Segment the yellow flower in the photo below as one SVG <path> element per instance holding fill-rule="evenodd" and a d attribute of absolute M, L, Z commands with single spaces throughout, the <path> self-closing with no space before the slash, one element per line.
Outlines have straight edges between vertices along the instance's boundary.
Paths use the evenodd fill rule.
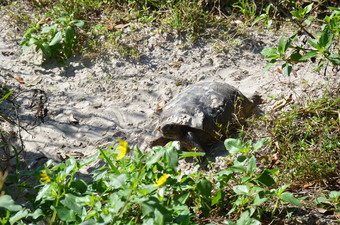
<path fill-rule="evenodd" d="M 128 147 L 128 142 L 126 141 L 124 141 L 120 139 L 118 139 L 119 143 L 119 147 L 118 145 L 117 150 L 119 151 L 117 159 L 120 160 L 125 157 L 126 153 L 127 155 Z"/>
<path fill-rule="evenodd" d="M 163 174 L 162 177 L 160 177 L 157 181 L 156 179 L 156 184 L 152 185 L 155 187 L 158 187 L 166 183 L 167 180 L 169 176 L 169 174 Z"/>
<path fill-rule="evenodd" d="M 45 170 L 42 170 L 41 173 L 41 178 L 40 179 L 43 183 L 44 184 L 50 182 L 51 182 L 51 180 L 48 176 L 46 172 L 46 170 L 49 170 L 47 169 Z"/>

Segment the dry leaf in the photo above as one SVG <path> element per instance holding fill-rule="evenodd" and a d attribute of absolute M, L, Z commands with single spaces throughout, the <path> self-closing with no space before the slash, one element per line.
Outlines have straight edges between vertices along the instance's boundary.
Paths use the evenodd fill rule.
<path fill-rule="evenodd" d="M 129 23 L 125 24 L 119 24 L 115 26 L 116 31 L 117 30 L 120 30 L 130 25 Z"/>
<path fill-rule="evenodd" d="M 159 105 L 158 103 L 157 110 L 160 111 L 163 109 L 163 108 L 165 104 L 165 103 L 164 99 Z"/>
<path fill-rule="evenodd" d="M 303 184 L 303 188 L 307 188 L 315 185 L 315 184 L 314 180 L 313 182 L 310 182 L 304 185 Z"/>
<path fill-rule="evenodd" d="M 275 69 L 280 73 L 282 73 L 282 70 L 279 68 Z"/>
<path fill-rule="evenodd" d="M 13 75 L 14 74 L 7 73 L 7 75 L 15 79 L 20 83 L 25 83 L 21 77 Z"/>
<path fill-rule="evenodd" d="M 292 94 L 290 94 L 291 95 L 287 98 L 288 99 L 282 100 L 273 107 L 273 111 L 276 111 L 281 109 L 285 106 L 292 101 Z"/>

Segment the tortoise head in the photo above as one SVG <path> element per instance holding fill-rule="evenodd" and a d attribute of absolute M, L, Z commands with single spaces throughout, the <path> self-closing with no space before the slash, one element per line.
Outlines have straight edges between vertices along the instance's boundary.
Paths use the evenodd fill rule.
<path fill-rule="evenodd" d="M 168 123 L 170 124 L 165 124 L 160 126 L 160 131 L 162 134 L 162 136 L 167 138 L 175 140 L 177 139 L 181 139 L 187 131 L 185 127 L 185 126 L 173 123 Z"/>
<path fill-rule="evenodd" d="M 251 100 L 253 104 L 254 107 L 263 103 L 263 99 L 262 98 L 259 94 L 256 93 L 252 95 Z"/>

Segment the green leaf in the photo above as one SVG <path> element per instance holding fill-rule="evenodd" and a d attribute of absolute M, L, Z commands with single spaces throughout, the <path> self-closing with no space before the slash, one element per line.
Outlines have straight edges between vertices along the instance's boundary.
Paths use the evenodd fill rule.
<path fill-rule="evenodd" d="M 274 183 L 275 185 L 275 182 L 273 178 L 269 175 L 271 171 L 265 170 L 259 175 L 258 174 L 257 180 L 263 185 L 268 187 L 273 185 Z"/>
<path fill-rule="evenodd" d="M 220 188 L 216 193 L 214 197 L 212 197 L 211 207 L 212 206 L 216 204 L 219 203 L 219 202 L 222 198 L 222 192 Z"/>
<path fill-rule="evenodd" d="M 224 141 L 225 148 L 228 150 L 231 155 L 235 154 L 239 151 L 243 149 L 243 144 L 241 140 L 237 139 L 229 138 Z"/>
<path fill-rule="evenodd" d="M 61 207 L 63 206 L 57 206 L 59 207 L 55 207 L 55 208 L 57 212 L 58 217 L 63 221 L 68 222 L 72 222 L 76 221 L 76 215 L 74 211 L 69 209 L 70 208 Z"/>
<path fill-rule="evenodd" d="M 73 24 L 78 27 L 83 27 L 84 25 L 84 21 L 80 20 L 74 20 L 69 23 L 72 24 Z"/>
<path fill-rule="evenodd" d="M 24 209 L 24 210 L 19 211 L 13 216 L 9 219 L 9 221 L 11 225 L 16 223 L 16 222 L 20 220 L 28 215 L 28 210 Z"/>
<path fill-rule="evenodd" d="M 174 197 L 174 199 L 181 203 L 181 204 L 185 204 L 186 201 L 190 195 L 190 192 L 185 192 L 179 195 Z"/>
<path fill-rule="evenodd" d="M 340 191 L 331 191 L 329 194 L 329 198 L 334 201 L 335 201 L 339 198 L 340 194 Z"/>
<path fill-rule="evenodd" d="M 70 187 L 77 191 L 78 192 L 82 194 L 82 193 L 86 192 L 88 185 L 84 180 L 75 180 L 71 183 Z"/>
<path fill-rule="evenodd" d="M 289 47 L 290 47 L 292 42 L 296 36 L 296 34 L 292 35 L 292 36 L 288 38 L 287 42 L 285 44 L 284 48 L 284 52 L 286 52 Z"/>
<path fill-rule="evenodd" d="M 266 15 L 264 14 L 262 14 L 256 18 L 255 19 L 253 23 L 252 22 L 252 26 L 259 22 L 261 20 L 265 19 L 266 17 Z"/>
<path fill-rule="evenodd" d="M 188 152 L 182 151 L 181 150 L 179 159 L 190 157 L 200 157 L 205 155 L 205 153 L 201 152 Z"/>
<path fill-rule="evenodd" d="M 60 31 L 56 33 L 52 40 L 49 44 L 49 46 L 53 46 L 61 42 L 62 38 L 63 35 L 61 31 Z"/>
<path fill-rule="evenodd" d="M 65 30 L 65 37 L 64 42 L 66 46 L 71 47 L 72 47 L 72 45 L 74 37 L 74 31 L 73 27 L 69 26 L 67 26 Z"/>
<path fill-rule="evenodd" d="M 320 53 L 316 51 L 312 51 L 308 52 L 298 60 L 301 61 L 299 62 L 304 61 L 310 58 L 311 58 L 316 56 Z"/>
<path fill-rule="evenodd" d="M 197 187 L 198 192 L 204 197 L 208 197 L 207 198 L 211 195 L 212 185 L 212 183 L 208 180 L 204 178 L 203 180 L 202 178 L 202 180 L 198 182 Z"/>
<path fill-rule="evenodd" d="M 41 211 L 43 210 L 39 208 L 37 209 L 32 213 L 31 213 L 28 215 L 34 219 L 40 218 L 39 217 L 44 215 L 43 211 Z"/>
<path fill-rule="evenodd" d="M 41 49 L 43 53 L 43 54 L 46 58 L 50 58 L 52 54 L 51 55 L 51 50 L 49 45 L 48 43 L 44 43 L 41 45 Z"/>
<path fill-rule="evenodd" d="M 41 34 L 47 34 L 51 32 L 52 30 L 52 33 L 55 33 L 57 29 L 57 24 L 53 24 L 55 25 L 47 26 L 42 27 Z"/>
<path fill-rule="evenodd" d="M 282 56 L 284 52 L 285 48 L 285 43 L 284 36 L 282 36 L 279 42 L 278 47 L 278 51 L 280 54 L 280 56 Z"/>
<path fill-rule="evenodd" d="M 238 166 L 233 166 L 229 167 L 233 172 L 237 172 L 246 173 L 247 169 L 247 167 L 242 165 L 236 165 Z"/>
<path fill-rule="evenodd" d="M 333 38 L 333 35 L 330 31 L 329 33 L 329 29 L 324 30 L 321 34 L 321 36 L 318 42 L 318 46 L 324 51 L 328 51 L 328 49 L 330 46 L 332 42 Z"/>
<path fill-rule="evenodd" d="M 109 183 L 108 183 L 111 188 L 116 189 L 123 187 L 126 183 L 126 182 L 128 179 L 127 175 L 124 173 L 122 174 L 111 174 L 109 177 Z"/>
<path fill-rule="evenodd" d="M 338 54 L 331 54 L 328 58 L 328 60 L 332 62 L 332 63 L 336 65 L 340 65 L 340 58 Z"/>
<path fill-rule="evenodd" d="M 60 201 L 60 203 L 72 210 L 80 216 L 82 215 L 82 207 L 83 209 L 82 201 L 78 201 L 82 198 L 77 196 L 76 196 L 72 194 L 65 194 L 65 198 Z"/>
<path fill-rule="evenodd" d="M 299 207 L 301 207 L 302 206 L 298 199 L 296 199 L 292 193 L 288 192 L 286 192 L 282 193 L 280 196 L 279 194 L 279 198 L 280 198 L 286 202 L 288 202 Z"/>
<path fill-rule="evenodd" d="M 258 206 L 262 204 L 268 200 L 268 198 L 263 197 L 261 198 L 259 194 L 257 194 L 252 204 L 254 206 Z"/>
<path fill-rule="evenodd" d="M 314 3 L 312 3 L 310 4 L 305 7 L 304 8 L 305 14 L 308 14 L 311 10 L 313 6 Z"/>
<path fill-rule="evenodd" d="M 282 68 L 283 72 L 289 76 L 291 74 L 292 70 L 292 64 L 289 62 L 288 62 L 284 64 L 283 63 Z"/>
<path fill-rule="evenodd" d="M 154 197 L 150 196 L 149 198 L 145 199 L 143 199 L 142 204 L 142 212 L 144 216 L 149 216 L 153 214 L 156 208 L 157 209 L 162 213 L 165 214 L 165 215 L 169 213 L 168 211 L 158 199 Z"/>
<path fill-rule="evenodd" d="M 250 174 L 250 176 L 255 172 L 256 168 L 256 160 L 255 156 L 252 156 L 249 161 L 248 164 L 248 169 L 247 167 L 248 171 L 248 174 Z"/>
<path fill-rule="evenodd" d="M 253 218 L 251 218 L 251 212 L 250 214 L 249 210 L 247 210 L 243 212 L 240 218 L 237 222 L 236 225 L 261 225 L 261 222 Z"/>
<path fill-rule="evenodd" d="M 293 53 L 290 57 L 290 59 L 291 61 L 300 62 L 300 60 L 302 56 L 300 53 Z"/>
<path fill-rule="evenodd" d="M 311 46 L 316 49 L 318 49 L 318 47 L 317 40 L 309 38 L 308 41 Z"/>
<path fill-rule="evenodd" d="M 246 185 L 237 185 L 233 187 L 233 189 L 236 194 L 247 195 L 249 194 L 249 187 Z"/>
<path fill-rule="evenodd" d="M 174 171 L 177 171 L 178 161 L 178 153 L 175 147 L 171 146 L 166 149 L 166 156 L 168 163 L 168 167 Z"/>
<path fill-rule="evenodd" d="M 329 199 L 325 197 L 319 197 L 313 201 L 317 204 L 324 202 L 329 201 Z"/>
<path fill-rule="evenodd" d="M 115 173 L 120 174 L 120 172 L 113 163 L 107 156 L 104 150 L 99 147 L 97 147 L 99 150 L 101 154 L 105 160 L 110 166 L 110 167 Z"/>
<path fill-rule="evenodd" d="M 257 142 L 254 146 L 253 149 L 254 152 L 256 152 L 260 149 L 262 148 L 263 144 L 264 144 L 269 140 L 267 138 L 263 138 L 258 141 Z"/>
<path fill-rule="evenodd" d="M 269 70 L 277 61 L 273 59 L 273 60 L 270 61 L 264 68 L 262 72 L 262 74 L 263 74 Z"/>
<path fill-rule="evenodd" d="M 278 49 L 274 48 L 266 48 L 262 50 L 261 53 L 266 59 L 275 59 L 279 57 L 280 57 L 280 51 L 279 53 Z"/>
<path fill-rule="evenodd" d="M 7 195 L 4 195 L 0 197 L 0 208 L 4 208 L 10 211 L 18 211 L 22 209 L 23 208 L 19 205 L 15 204 L 15 203 L 11 196 Z"/>

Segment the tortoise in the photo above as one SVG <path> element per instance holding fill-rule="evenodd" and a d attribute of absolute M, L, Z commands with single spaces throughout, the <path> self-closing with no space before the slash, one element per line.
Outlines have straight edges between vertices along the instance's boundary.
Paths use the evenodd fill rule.
<path fill-rule="evenodd" d="M 235 115 L 239 118 L 245 118 L 251 116 L 256 106 L 262 103 L 260 95 L 254 94 L 250 100 L 246 97 L 236 88 L 228 84 L 220 82 L 200 82 L 189 87 L 171 100 L 164 106 L 161 112 L 159 120 L 159 125 L 157 129 L 160 133 L 159 137 L 150 142 L 150 146 L 163 146 L 172 141 L 179 141 L 181 145 L 185 150 L 189 151 L 195 148 L 199 151 L 212 155 L 216 153 L 227 152 L 224 146 L 223 141 L 226 136 L 227 130 L 234 119 Z"/>

